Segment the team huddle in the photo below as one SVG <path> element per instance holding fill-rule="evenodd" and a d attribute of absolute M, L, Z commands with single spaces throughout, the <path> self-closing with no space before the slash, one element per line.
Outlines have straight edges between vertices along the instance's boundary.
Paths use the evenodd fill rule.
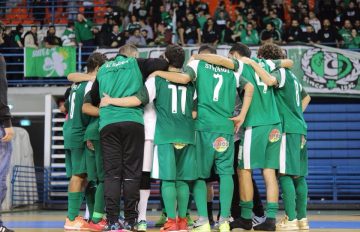
<path fill-rule="evenodd" d="M 210 232 L 211 228 L 223 232 L 238 228 L 270 231 L 309 230 L 306 214 L 307 202 L 307 161 L 306 138 L 307 128 L 303 113 L 311 99 L 290 69 L 294 63 L 286 58 L 281 48 L 273 44 L 266 44 L 260 47 L 256 58 L 250 59 L 251 51 L 245 44 L 237 43 L 230 49 L 228 58 L 216 54 L 216 49 L 208 45 L 201 46 L 198 53 L 190 58 L 189 62 L 184 66 L 185 52 L 179 45 L 169 45 L 160 58 L 139 59 L 137 48 L 132 45 L 125 45 L 119 49 L 119 55 L 109 61 L 101 53 L 92 53 L 87 62 L 87 73 L 72 73 L 68 78 L 73 84 L 66 96 L 65 106 L 68 113 L 63 130 L 66 153 L 66 171 L 70 179 L 68 191 L 68 214 L 64 226 L 65 230 L 109 231 L 147 231 L 146 212 L 150 191 L 151 178 L 161 180 L 161 194 L 166 220 L 159 231 L 189 231 Z M 220 208 L 217 223 L 213 226 L 213 218 L 208 206 L 208 182 L 214 179 L 219 181 Z M 252 174 L 253 169 L 261 169 L 266 186 L 266 206 L 262 213 L 263 220 L 253 222 L 262 204 Z M 278 180 L 281 187 L 286 216 L 276 224 L 279 193 Z M 190 223 L 188 208 L 190 195 L 195 200 L 198 217 L 194 223 Z M 88 221 L 80 216 L 80 210 L 84 195 L 89 213 Z M 120 214 L 120 203 L 122 197 L 124 201 L 124 218 Z"/>

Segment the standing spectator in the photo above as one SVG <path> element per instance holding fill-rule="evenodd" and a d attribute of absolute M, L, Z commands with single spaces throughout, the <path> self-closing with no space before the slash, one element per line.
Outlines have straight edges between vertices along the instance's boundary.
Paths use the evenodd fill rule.
<path fill-rule="evenodd" d="M 39 44 L 38 44 L 37 27 L 38 26 L 32 25 L 30 31 L 27 32 L 24 37 L 24 46 L 27 47 L 38 48 Z"/>
<path fill-rule="evenodd" d="M 161 22 L 162 22 L 168 25 L 169 24 L 172 22 L 172 19 L 168 11 L 167 12 L 164 5 L 162 5 L 160 6 Z"/>
<path fill-rule="evenodd" d="M 262 43 L 272 42 L 275 43 L 280 44 L 281 42 L 281 33 L 276 29 L 274 24 L 271 22 L 266 24 L 266 28 L 261 32 L 260 37 Z"/>
<path fill-rule="evenodd" d="M 141 26 L 139 22 L 138 21 L 137 17 L 135 15 L 131 15 L 131 21 L 127 26 L 127 30 L 131 33 L 137 29 L 141 29 Z"/>
<path fill-rule="evenodd" d="M 56 36 L 56 30 L 54 25 L 50 25 L 49 28 L 47 32 L 47 35 L 44 39 L 45 47 L 47 48 L 51 48 L 63 45 L 60 38 Z"/>
<path fill-rule="evenodd" d="M 23 25 L 19 24 L 16 26 L 16 30 L 11 32 L 11 47 L 16 47 L 23 48 L 24 46 L 22 39 L 22 35 L 24 31 Z"/>
<path fill-rule="evenodd" d="M 291 26 L 287 31 L 285 38 L 286 42 L 295 42 L 300 41 L 301 37 L 303 32 L 300 27 L 299 24 L 298 20 L 294 19 L 295 20 L 292 20 Z"/>
<path fill-rule="evenodd" d="M 201 32 L 199 23 L 194 19 L 194 14 L 190 13 L 187 16 L 187 20 L 181 28 L 179 28 L 179 33 L 180 41 L 182 45 L 189 44 L 196 44 L 194 43 L 200 44 L 201 42 Z"/>
<path fill-rule="evenodd" d="M 67 26 L 67 27 L 63 33 L 62 37 L 61 38 L 63 47 L 64 46 L 76 46 L 75 26 L 74 22 L 69 22 Z"/>
<path fill-rule="evenodd" d="M 6 181 L 10 168 L 11 157 L 12 151 L 12 146 L 11 141 L 14 135 L 14 131 L 12 127 L 10 110 L 9 110 L 7 98 L 7 86 L 6 69 L 6 65 L 4 57 L 0 54 L 0 161 L 1 159 L 0 166 L 0 213 L 1 211 L 1 206 L 5 198 L 7 190 Z M 0 231 L 5 232 L 15 232 L 9 229 L 4 226 L 0 216 Z"/>
<path fill-rule="evenodd" d="M 350 20 L 351 23 L 354 24 L 356 20 L 359 20 L 360 14 L 359 9 L 356 7 L 354 2 L 352 1 L 351 1 L 346 9 L 345 8 L 344 17 L 345 19 Z"/>
<path fill-rule="evenodd" d="M 246 29 L 243 29 L 240 36 L 241 42 L 247 45 L 255 45 L 259 44 L 259 37 L 258 32 L 254 29 L 253 28 L 252 24 L 247 24 Z"/>
<path fill-rule="evenodd" d="M 302 36 L 301 41 L 307 43 L 313 44 L 315 43 L 319 43 L 319 40 L 317 34 L 314 29 L 310 24 L 308 27 L 307 25 L 306 32 L 302 33 Z"/>
<path fill-rule="evenodd" d="M 352 29 L 351 32 L 351 36 L 348 47 L 350 49 L 359 49 L 360 47 L 360 37 L 356 29 Z"/>
<path fill-rule="evenodd" d="M 235 23 L 231 21 L 228 21 L 227 24 L 224 34 L 223 42 L 228 44 L 232 44 L 236 42 L 236 40 L 239 36 L 240 35 L 235 35 Z"/>
<path fill-rule="evenodd" d="M 93 25 L 92 21 L 89 20 L 85 18 L 83 14 L 78 14 L 77 16 L 77 20 L 75 23 L 75 28 L 76 40 L 79 46 L 83 46 L 90 47 L 95 45 L 94 40 L 94 36 L 91 30 Z"/>
<path fill-rule="evenodd" d="M 318 19 L 313 11 L 310 11 L 309 14 L 309 22 L 313 27 L 316 33 L 318 33 L 318 32 L 321 28 L 321 23 L 319 19 Z"/>
<path fill-rule="evenodd" d="M 117 48 L 124 45 L 126 41 L 124 36 L 120 33 L 118 25 L 113 25 L 113 29 L 110 38 L 111 42 L 110 43 L 110 47 L 115 48 Z"/>
<path fill-rule="evenodd" d="M 329 19 L 324 19 L 322 28 L 319 32 L 318 34 L 319 40 L 322 43 L 327 46 L 338 46 L 339 41 L 341 41 L 341 38 L 338 33 L 336 29 L 333 27 L 332 26 Z"/>
<path fill-rule="evenodd" d="M 33 7 L 33 17 L 34 17 L 36 21 L 40 22 L 40 30 L 44 24 L 45 16 L 46 9 L 45 11 L 47 1 L 41 0 L 34 0 L 32 5 Z"/>
<path fill-rule="evenodd" d="M 202 36 L 204 44 L 205 43 L 209 43 L 215 45 L 217 45 L 219 42 L 219 31 L 217 30 L 217 26 L 214 22 L 212 18 L 209 18 L 204 26 L 203 33 L 202 32 L 203 38 Z"/>
<path fill-rule="evenodd" d="M 350 20 L 345 20 L 343 28 L 340 30 L 339 31 L 339 35 L 341 36 L 342 40 L 342 44 L 344 48 L 347 48 L 350 42 L 352 36 L 351 35 L 352 24 L 351 24 Z"/>
<path fill-rule="evenodd" d="M 145 2 L 146 1 L 142 0 L 140 2 L 140 8 L 136 10 L 135 10 L 134 14 L 141 20 L 146 20 L 146 19 L 149 15 L 149 11 L 145 4 Z"/>
<path fill-rule="evenodd" d="M 127 44 L 131 44 L 137 46 L 146 46 L 146 41 L 142 36 L 140 32 L 140 29 L 136 29 L 132 32 L 134 33 L 129 33 L 132 35 L 129 38 L 126 42 Z"/>
<path fill-rule="evenodd" d="M 283 23 L 281 19 L 278 16 L 276 10 L 270 10 L 269 12 L 269 16 L 265 17 L 263 20 L 263 21 L 265 25 L 271 22 L 279 32 L 282 32 Z"/>

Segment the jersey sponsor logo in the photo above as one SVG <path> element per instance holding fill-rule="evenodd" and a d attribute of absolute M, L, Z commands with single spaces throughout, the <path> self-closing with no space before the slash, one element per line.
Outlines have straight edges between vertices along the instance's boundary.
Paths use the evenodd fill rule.
<path fill-rule="evenodd" d="M 213 143 L 213 148 L 218 152 L 223 152 L 227 150 L 229 146 L 229 142 L 224 138 L 222 137 L 218 137 Z"/>
<path fill-rule="evenodd" d="M 278 129 L 274 129 L 270 132 L 269 137 L 269 141 L 272 143 L 279 141 L 281 137 L 281 134 L 279 130 Z"/>
<path fill-rule="evenodd" d="M 313 48 L 315 49 L 310 49 L 304 53 L 301 62 L 302 68 L 305 74 L 303 78 L 309 85 L 318 89 L 331 90 L 346 90 L 353 89 L 357 87 L 358 79 L 360 75 L 360 61 L 346 56 L 340 53 L 333 52 L 324 50 L 320 48 Z"/>

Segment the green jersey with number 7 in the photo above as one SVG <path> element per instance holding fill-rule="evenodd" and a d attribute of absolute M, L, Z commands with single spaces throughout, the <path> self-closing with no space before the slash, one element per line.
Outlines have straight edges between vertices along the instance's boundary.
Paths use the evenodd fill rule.
<path fill-rule="evenodd" d="M 195 83 L 197 93 L 198 113 L 195 125 L 196 131 L 201 131 L 233 135 L 234 131 L 234 124 L 229 118 L 233 117 L 233 113 L 235 108 L 236 88 L 243 88 L 247 82 L 246 80 L 240 77 L 240 73 L 233 71 L 223 67 L 210 64 L 204 61 L 197 60 L 193 60 L 185 67 L 185 71 L 192 79 Z M 234 60 L 234 65 L 238 68 L 238 62 Z"/>

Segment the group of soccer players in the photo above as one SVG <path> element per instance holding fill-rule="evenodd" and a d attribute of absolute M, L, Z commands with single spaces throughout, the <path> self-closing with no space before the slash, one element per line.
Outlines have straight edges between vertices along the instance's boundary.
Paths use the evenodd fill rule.
<path fill-rule="evenodd" d="M 161 179 L 161 194 L 168 220 L 159 231 L 191 231 L 210 232 L 211 228 L 207 206 L 207 188 L 206 181 L 215 171 L 219 181 L 220 212 L 216 229 L 222 232 L 237 228 L 271 231 L 309 229 L 306 216 L 307 188 L 305 177 L 307 173 L 306 128 L 303 112 L 311 100 L 298 80 L 289 69 L 294 63 L 285 57 L 281 48 L 273 44 L 264 45 L 258 49 L 258 58 L 250 59 L 251 51 L 245 44 L 237 43 L 230 50 L 228 58 L 216 55 L 216 49 L 208 45 L 203 45 L 184 67 L 185 55 L 183 48 L 177 45 L 169 45 L 161 57 L 154 59 L 139 59 L 137 48 L 132 45 L 126 45 L 120 48 L 118 56 L 108 61 L 102 53 L 92 53 L 87 62 L 87 74 L 73 73 L 67 78 L 74 82 L 66 97 L 67 119 L 64 124 L 64 133 L 67 175 L 70 179 L 68 191 L 68 215 L 64 226 L 65 230 L 110 231 L 147 231 L 146 214 L 151 178 Z M 254 169 L 262 169 L 266 187 L 266 220 L 253 226 L 253 211 L 254 185 L 252 175 Z M 190 193 L 196 203 L 198 218 L 192 227 L 188 227 L 187 213 Z M 278 179 L 281 187 L 286 216 L 276 224 L 279 194 Z M 240 194 L 240 215 L 231 214 L 233 194 Z M 84 221 L 79 212 L 85 194 L 90 219 Z M 234 134 L 243 134 L 240 147 L 235 147 Z M 124 200 L 124 219 L 120 220 L 120 201 L 122 195 Z M 238 188 L 234 189 L 233 175 L 237 176 Z M 241 108 L 236 111 L 236 102 L 241 104 Z M 234 173 L 234 161 L 237 167 Z"/>

